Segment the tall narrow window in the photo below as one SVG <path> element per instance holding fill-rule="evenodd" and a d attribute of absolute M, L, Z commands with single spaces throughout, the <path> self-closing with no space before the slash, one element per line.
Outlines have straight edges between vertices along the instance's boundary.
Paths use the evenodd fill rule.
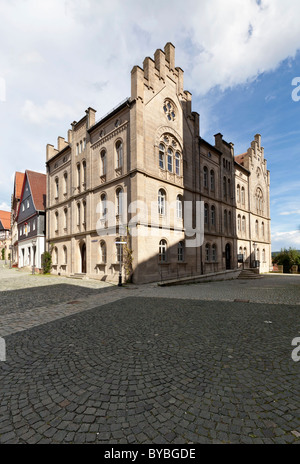
<path fill-rule="evenodd" d="M 215 206 L 213 204 L 211 207 L 211 225 L 214 226 L 215 226 L 216 218 L 215 210 Z"/>
<path fill-rule="evenodd" d="M 123 245 L 118 243 L 116 243 L 116 253 L 117 261 L 118 263 L 123 262 Z M 121 241 L 119 236 L 119 238 L 117 238 L 116 242 L 117 242 Z"/>
<path fill-rule="evenodd" d="M 237 229 L 239 233 L 241 230 L 241 217 L 242 216 L 238 215 L 237 220 Z"/>
<path fill-rule="evenodd" d="M 81 214 L 81 210 L 80 212 L 81 206 L 80 208 L 80 203 L 77 203 L 77 226 L 80 226 Z"/>
<path fill-rule="evenodd" d="M 237 202 L 240 202 L 240 185 L 238 185 L 237 188 Z"/>
<path fill-rule="evenodd" d="M 105 241 L 102 240 L 100 243 L 100 262 L 104 264 L 107 262 L 107 256 L 106 245 Z"/>
<path fill-rule="evenodd" d="M 100 157 L 101 161 L 101 165 L 100 174 L 102 176 L 106 175 L 106 152 L 107 151 L 103 150 L 102 149 Z"/>
<path fill-rule="evenodd" d="M 79 190 L 80 188 L 80 165 L 78 162 L 77 167 L 77 186 Z"/>
<path fill-rule="evenodd" d="M 107 210 L 106 206 L 107 204 L 107 199 L 106 194 L 103 193 L 101 196 L 101 219 L 105 219 L 106 218 Z"/>
<path fill-rule="evenodd" d="M 203 184 L 205 188 L 208 188 L 208 170 L 206 166 L 203 169 Z"/>
<path fill-rule="evenodd" d="M 215 174 L 213 170 L 211 170 L 210 173 L 210 188 L 213 192 L 215 189 Z"/>
<path fill-rule="evenodd" d="M 243 206 L 245 203 L 245 190 L 243 186 L 241 189 L 241 202 Z"/>
<path fill-rule="evenodd" d="M 178 262 L 183 262 L 184 260 L 184 242 L 182 241 L 181 240 L 178 244 L 177 254 L 177 258 Z"/>
<path fill-rule="evenodd" d="M 67 228 L 67 219 L 68 211 L 66 207 L 64 210 L 64 229 L 66 232 Z"/>
<path fill-rule="evenodd" d="M 177 217 L 178 219 L 182 219 L 183 215 L 182 214 L 182 197 L 179 195 L 178 194 L 176 201 L 176 209 Z"/>
<path fill-rule="evenodd" d="M 262 261 L 265 262 L 266 261 L 265 250 L 264 248 L 262 251 Z"/>
<path fill-rule="evenodd" d="M 231 182 L 229 178 L 228 180 L 228 190 L 227 194 L 230 200 L 231 196 Z"/>
<path fill-rule="evenodd" d="M 162 189 L 160 189 L 158 193 L 158 213 L 161 215 L 165 215 L 165 211 L 166 195 L 165 191 Z"/>
<path fill-rule="evenodd" d="M 208 262 L 209 262 L 210 258 L 210 245 L 208 244 L 206 244 L 205 249 L 205 261 Z"/>
<path fill-rule="evenodd" d="M 258 238 L 259 233 L 258 220 L 256 220 L 255 223 L 255 233 Z"/>
<path fill-rule="evenodd" d="M 171 148 L 168 149 L 167 160 L 167 165 L 168 171 L 172 173 L 173 171 L 173 152 Z"/>
<path fill-rule="evenodd" d="M 58 212 L 55 212 L 55 232 L 58 232 Z"/>
<path fill-rule="evenodd" d="M 58 198 L 59 194 L 59 181 L 57 177 L 55 180 L 55 198 Z"/>
<path fill-rule="evenodd" d="M 64 173 L 64 178 L 63 176 L 64 182 L 63 181 L 64 188 L 64 192 L 63 192 L 65 196 L 67 193 L 67 173 Z"/>
<path fill-rule="evenodd" d="M 160 144 L 159 147 L 159 166 L 161 169 L 165 169 L 165 148 L 163 144 Z"/>
<path fill-rule="evenodd" d="M 85 227 L 86 223 L 86 203 L 87 202 L 83 201 L 83 224 Z"/>
<path fill-rule="evenodd" d="M 265 236 L 265 227 L 264 222 L 262 222 L 261 228 L 262 234 L 263 239 Z"/>
<path fill-rule="evenodd" d="M 216 246 L 214 243 L 212 246 L 212 261 L 215 262 L 216 262 L 217 258 L 216 257 Z"/>
<path fill-rule="evenodd" d="M 227 186 L 226 177 L 223 177 L 223 196 L 226 197 L 227 190 Z"/>
<path fill-rule="evenodd" d="M 85 189 L 86 187 L 86 182 L 87 178 L 86 169 L 86 161 L 84 161 L 82 162 L 83 174 L 83 185 Z"/>
<path fill-rule="evenodd" d="M 117 168 L 121 168 L 123 165 L 123 147 L 122 140 L 121 142 L 120 140 L 116 142 L 116 158 L 117 156 L 116 162 L 116 166 Z"/>
<path fill-rule="evenodd" d="M 232 227 L 231 212 L 230 210 L 228 213 L 228 231 L 230 234 Z"/>
<path fill-rule="evenodd" d="M 177 152 L 176 151 L 175 158 L 175 169 L 176 175 L 180 176 L 181 175 L 180 164 L 180 154 Z"/>
<path fill-rule="evenodd" d="M 242 218 L 242 232 L 245 233 L 246 229 L 246 220 L 244 215 Z"/>
<path fill-rule="evenodd" d="M 118 188 L 116 192 L 116 215 L 118 216 L 122 216 L 123 210 L 123 190 L 120 188 Z"/>
<path fill-rule="evenodd" d="M 204 207 L 204 224 L 208 225 L 208 219 L 209 209 L 208 204 L 205 204 Z"/>
<path fill-rule="evenodd" d="M 166 262 L 167 260 L 167 244 L 166 240 L 161 240 L 159 243 L 159 262 Z"/>
<path fill-rule="evenodd" d="M 224 213 L 224 229 L 227 229 L 228 225 L 227 220 L 227 211 L 225 208 Z"/>
<path fill-rule="evenodd" d="M 67 265 L 67 247 L 65 246 L 63 246 L 63 264 L 66 265 Z"/>

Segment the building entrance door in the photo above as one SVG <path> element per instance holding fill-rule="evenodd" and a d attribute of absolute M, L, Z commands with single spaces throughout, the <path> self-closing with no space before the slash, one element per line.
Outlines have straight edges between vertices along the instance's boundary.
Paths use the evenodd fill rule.
<path fill-rule="evenodd" d="M 81 273 L 86 273 L 86 247 L 85 243 L 83 243 L 81 249 Z"/>
<path fill-rule="evenodd" d="M 226 270 L 231 269 L 231 249 L 230 244 L 226 244 L 225 251 L 226 268 Z"/>

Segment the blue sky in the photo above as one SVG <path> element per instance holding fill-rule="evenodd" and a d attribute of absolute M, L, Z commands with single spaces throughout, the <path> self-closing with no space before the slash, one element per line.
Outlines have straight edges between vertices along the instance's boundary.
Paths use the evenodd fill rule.
<path fill-rule="evenodd" d="M 135 64 L 142 65 L 145 56 L 152 56 L 170 40 L 176 47 L 176 65 L 184 70 L 185 88 L 193 93 L 193 110 L 200 113 L 201 136 L 214 144 L 214 133 L 221 132 L 225 140 L 234 143 L 236 155 L 246 151 L 256 133 L 260 132 L 271 177 L 271 226 L 273 251 L 290 246 L 300 248 L 300 189 L 299 168 L 300 102 L 292 101 L 292 80 L 300 75 L 300 2 L 296 0 L 187 0 L 126 0 L 6 0 L 0 0 L 0 124 L 0 209 L 9 209 L 15 171 L 29 169 L 43 172 L 45 168 L 45 149 L 47 142 L 56 145 L 58 136 L 66 137 L 72 121 L 81 119 L 89 105 L 97 109 L 97 120 L 130 94 L 130 71 Z"/>

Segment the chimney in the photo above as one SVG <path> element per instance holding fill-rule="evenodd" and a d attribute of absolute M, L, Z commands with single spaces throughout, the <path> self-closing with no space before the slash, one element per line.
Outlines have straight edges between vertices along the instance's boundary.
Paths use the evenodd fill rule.
<path fill-rule="evenodd" d="M 154 62 L 150 57 L 146 57 L 144 60 L 143 64 L 144 74 L 145 78 L 148 80 L 148 84 L 153 90 L 154 84 Z"/>
<path fill-rule="evenodd" d="M 94 108 L 89 107 L 86 111 L 87 117 L 87 130 L 95 124 L 95 118 L 96 110 L 92 109 Z"/>

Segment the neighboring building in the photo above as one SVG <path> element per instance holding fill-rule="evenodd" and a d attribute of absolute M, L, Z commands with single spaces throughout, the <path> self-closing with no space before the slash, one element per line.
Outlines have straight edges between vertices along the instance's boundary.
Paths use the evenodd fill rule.
<path fill-rule="evenodd" d="M 252 142 L 250 147 L 247 152 L 235 157 L 236 210 L 237 233 L 238 239 L 237 245 L 238 253 L 244 256 L 245 267 L 253 267 L 256 261 L 261 272 L 269 272 L 272 265 L 271 248 L 270 213 L 270 200 L 269 196 L 270 186 L 270 174 L 267 168 L 267 162 L 264 156 L 264 149 L 261 145 L 261 136 L 257 134 Z"/>
<path fill-rule="evenodd" d="M 169 42 L 164 49 L 155 51 L 154 60 L 146 57 L 142 68 L 136 65 L 131 72 L 131 96 L 99 121 L 95 121 L 95 109 L 88 108 L 84 117 L 71 125 L 67 140 L 58 136 L 58 146 L 47 145 L 47 248 L 53 250 L 53 273 L 70 275 L 80 273 L 94 278 L 117 281 L 123 249 L 117 242 L 127 240 L 128 246 L 133 252 L 133 281 L 138 283 L 238 268 L 238 248 L 247 248 L 246 264 L 253 266 L 252 244 L 258 237 L 249 234 L 246 246 L 237 233 L 236 179 L 241 171 L 249 197 L 253 195 L 258 184 L 258 171 L 242 165 L 234 158 L 234 144 L 225 142 L 221 133 L 215 135 L 215 145 L 211 145 L 199 136 L 199 114 L 193 111 L 191 94 L 183 88 L 183 70 L 175 65 L 175 48 Z M 196 201 L 204 203 L 204 242 L 202 246 L 189 247 L 187 233 L 188 225 L 196 227 Z M 264 193 L 266 230 L 269 226 L 268 181 L 263 188 Z M 258 215 L 250 199 L 244 213 L 249 221 Z M 266 241 L 260 241 L 260 249 L 266 252 L 266 268 L 270 265 L 269 248 L 269 235 Z M 190 222 L 184 206 L 187 201 L 193 202 L 192 217 Z M 112 234 L 111 217 L 116 225 L 116 233 Z M 126 239 L 128 226 L 131 232 Z M 132 206 L 129 212 L 125 204 Z M 267 172 L 264 164 L 263 177 Z"/>
<path fill-rule="evenodd" d="M 41 256 L 45 250 L 45 218 L 46 196 L 46 175 L 41 173 L 26 170 L 23 183 L 17 216 L 18 236 L 18 264 L 19 268 L 33 266 L 38 269 L 41 269 Z"/>
<path fill-rule="evenodd" d="M 11 255 L 11 248 L 10 250 L 11 242 L 11 213 L 6 211 L 1 210 L 0 213 L 0 259 L 4 259 L 6 260 L 10 259 Z"/>
<path fill-rule="evenodd" d="M 18 263 L 18 232 L 17 217 L 19 206 L 22 190 L 25 174 L 20 172 L 16 172 L 14 182 L 14 190 L 12 195 L 11 204 L 11 227 L 12 257 L 11 255 L 12 261 L 12 265 L 17 267 Z"/>

